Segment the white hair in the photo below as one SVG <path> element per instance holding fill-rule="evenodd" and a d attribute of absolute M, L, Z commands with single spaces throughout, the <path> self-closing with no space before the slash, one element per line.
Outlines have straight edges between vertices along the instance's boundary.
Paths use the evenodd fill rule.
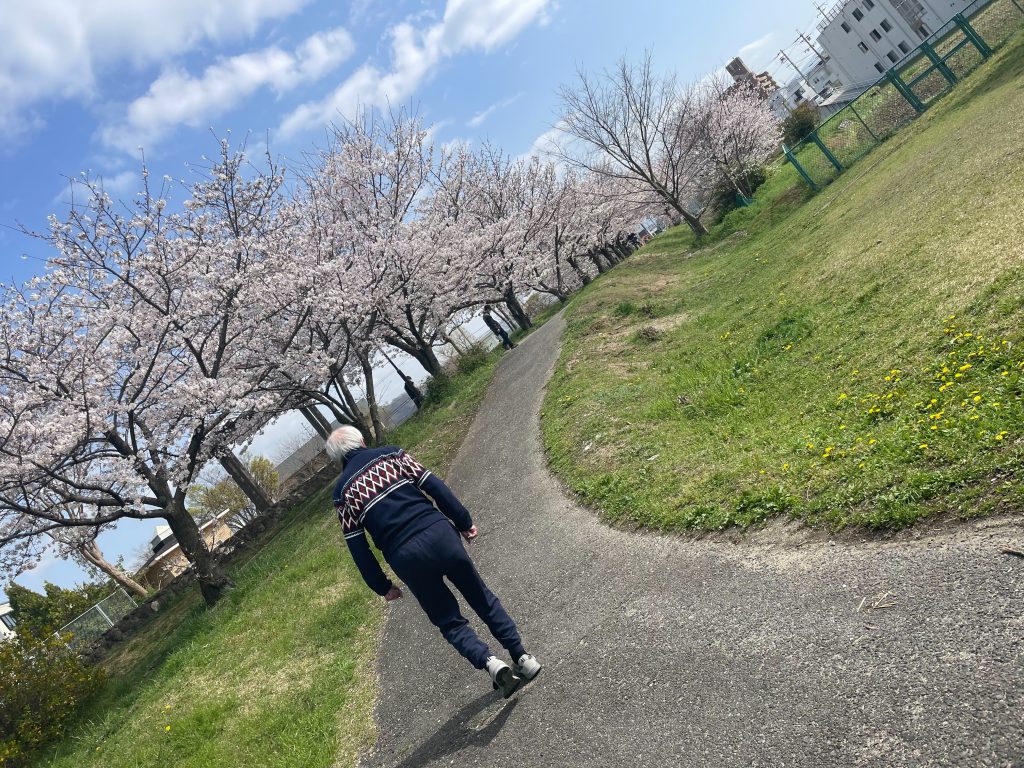
<path fill-rule="evenodd" d="M 326 441 L 325 449 L 328 455 L 333 461 L 341 463 L 348 452 L 365 445 L 362 433 L 356 428 L 352 426 L 342 426 L 332 432 Z"/>

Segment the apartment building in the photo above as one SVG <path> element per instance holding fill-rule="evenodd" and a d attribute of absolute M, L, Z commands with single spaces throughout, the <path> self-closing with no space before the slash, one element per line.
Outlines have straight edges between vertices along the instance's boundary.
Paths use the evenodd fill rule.
<path fill-rule="evenodd" d="M 957 14 L 963 11 L 971 4 L 971 0 L 842 0 L 823 13 L 818 29 L 817 44 L 827 56 L 827 66 L 831 74 L 830 80 L 848 88 L 862 87 L 875 81 Z"/>

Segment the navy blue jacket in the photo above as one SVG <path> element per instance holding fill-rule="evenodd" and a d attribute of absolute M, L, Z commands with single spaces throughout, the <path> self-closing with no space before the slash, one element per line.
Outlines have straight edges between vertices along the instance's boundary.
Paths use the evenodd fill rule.
<path fill-rule="evenodd" d="M 343 470 L 334 489 L 333 500 L 349 550 L 367 585 L 380 595 L 386 594 L 392 585 L 371 550 L 365 536 L 367 531 L 387 560 L 407 540 L 435 523 L 451 521 L 459 531 L 468 531 L 473 525 L 471 515 L 446 485 L 403 450 L 394 446 L 376 448 L 358 448 L 345 455 Z"/>

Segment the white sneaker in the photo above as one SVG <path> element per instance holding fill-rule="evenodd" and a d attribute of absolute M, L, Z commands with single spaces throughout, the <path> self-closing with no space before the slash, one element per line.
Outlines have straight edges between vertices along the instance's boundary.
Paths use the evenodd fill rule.
<path fill-rule="evenodd" d="M 515 675 L 511 667 L 493 655 L 487 658 L 486 669 L 491 677 L 494 689 L 501 691 L 504 698 L 508 698 L 519 688 L 523 681 L 523 679 Z"/>
<path fill-rule="evenodd" d="M 523 654 L 514 664 L 514 671 L 516 675 L 527 681 L 534 679 L 542 669 L 542 665 L 537 661 L 535 657 L 529 654 Z"/>

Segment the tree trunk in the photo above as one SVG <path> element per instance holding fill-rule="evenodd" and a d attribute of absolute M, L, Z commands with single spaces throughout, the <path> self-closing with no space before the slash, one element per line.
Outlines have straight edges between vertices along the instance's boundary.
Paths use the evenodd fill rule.
<path fill-rule="evenodd" d="M 272 506 L 274 502 L 266 492 L 258 483 L 245 465 L 233 452 L 229 453 L 219 459 L 221 465 L 239 488 L 253 504 L 259 514 L 266 513 Z"/>
<path fill-rule="evenodd" d="M 76 549 L 82 558 L 106 574 L 120 586 L 142 599 L 148 598 L 148 591 L 124 571 L 106 560 L 95 541 L 91 541 L 81 545 Z"/>
<path fill-rule="evenodd" d="M 698 217 L 694 216 L 687 211 L 683 210 L 679 210 L 679 213 L 682 218 L 696 235 L 699 238 L 709 233 L 707 229 Z"/>
<path fill-rule="evenodd" d="M 431 375 L 439 375 L 443 374 L 443 367 L 436 354 L 431 346 L 425 346 L 420 349 L 416 358 Z"/>
<path fill-rule="evenodd" d="M 595 266 L 600 274 L 606 273 L 610 267 L 606 265 L 600 251 L 597 250 L 587 251 L 587 256 Z M 583 277 L 584 273 L 581 269 L 577 268 L 577 272 Z M 584 279 L 584 285 L 589 284 L 589 279 Z M 574 262 L 573 266 L 576 266 Z"/>
<path fill-rule="evenodd" d="M 326 440 L 330 434 L 330 430 L 317 409 L 313 405 L 299 408 L 300 413 L 304 416 L 319 436 Z"/>
<path fill-rule="evenodd" d="M 443 334 L 444 339 L 460 356 L 465 354 L 468 350 L 462 347 L 455 341 L 454 334 Z"/>
<path fill-rule="evenodd" d="M 392 358 L 381 347 L 380 352 L 390 364 L 403 381 L 404 387 L 406 393 L 414 403 L 418 410 L 422 408 L 424 396 L 415 383 L 401 368 L 399 368 Z"/>
<path fill-rule="evenodd" d="M 207 605 L 212 606 L 217 602 L 226 590 L 234 586 L 233 582 L 225 573 L 206 545 L 196 521 L 185 508 L 182 500 L 176 498 L 164 508 L 164 516 L 182 552 L 191 563 L 195 571 L 201 593 Z"/>
<path fill-rule="evenodd" d="M 372 366 L 368 354 L 359 354 L 359 360 L 363 372 L 366 401 L 374 434 L 374 442 L 379 445 L 384 444 L 386 436 L 384 427 L 381 421 L 374 387 Z"/>
<path fill-rule="evenodd" d="M 373 441 L 373 434 L 371 426 L 365 415 L 360 408 L 357 400 L 349 387 L 340 376 L 334 375 L 333 380 L 335 387 L 340 394 L 345 404 L 346 415 L 345 420 L 361 432 L 365 443 L 369 446 Z"/>
<path fill-rule="evenodd" d="M 410 344 L 395 335 L 384 337 L 387 343 L 411 356 L 432 376 L 443 375 L 443 368 L 431 346 L 424 344 Z"/>
<path fill-rule="evenodd" d="M 513 290 L 510 288 L 505 291 L 504 301 L 515 321 L 524 331 L 532 327 L 532 323 Z"/>

